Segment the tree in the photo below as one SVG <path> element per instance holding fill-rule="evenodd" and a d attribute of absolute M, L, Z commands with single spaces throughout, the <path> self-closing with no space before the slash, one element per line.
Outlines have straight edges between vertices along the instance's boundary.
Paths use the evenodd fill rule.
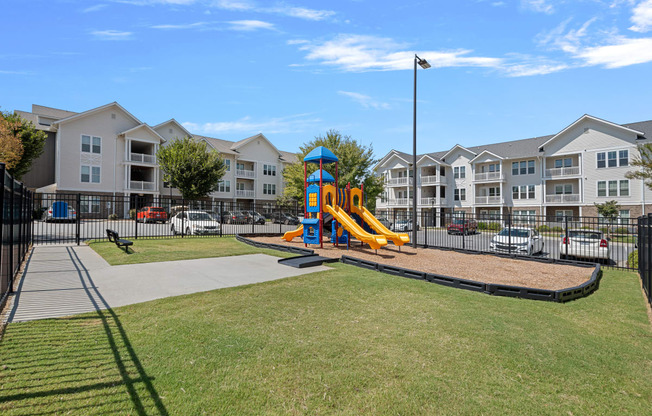
<path fill-rule="evenodd" d="M 10 127 L 10 131 L 14 138 L 22 143 L 22 153 L 20 159 L 12 168 L 7 168 L 8 172 L 18 179 L 21 179 L 23 175 L 30 171 L 33 161 L 43 153 L 47 134 L 44 132 L 36 129 L 32 123 L 23 119 L 19 115 L 1 112 L 0 116 Z"/>
<path fill-rule="evenodd" d="M 325 136 L 319 136 L 301 146 L 298 156 L 298 161 L 284 169 L 283 175 L 287 185 L 284 190 L 284 198 L 304 202 L 304 176 L 303 159 L 311 151 L 317 147 L 324 146 L 333 152 L 339 159 L 339 174 L 337 187 L 344 188 L 348 182 L 353 187 L 358 187 L 360 183 L 364 183 L 364 190 L 367 197 L 366 205 L 371 210 L 375 209 L 376 197 L 383 191 L 383 182 L 381 177 L 377 175 L 371 170 L 377 161 L 373 156 L 373 146 L 363 146 L 349 136 L 342 136 L 339 131 L 329 130 Z M 325 164 L 323 169 L 335 176 L 335 163 Z M 310 164 L 308 174 L 318 169 L 318 165 Z"/>
<path fill-rule="evenodd" d="M 225 162 L 216 151 L 208 150 L 205 141 L 196 141 L 188 136 L 182 139 L 176 139 L 166 146 L 161 146 L 157 153 L 157 158 L 163 174 L 163 180 L 167 182 L 173 187 L 179 189 L 184 199 L 198 199 L 217 189 L 219 182 L 226 170 Z"/>
<path fill-rule="evenodd" d="M 601 204 L 595 203 L 594 204 L 597 209 L 599 215 L 612 222 L 619 216 L 620 207 L 617 201 L 611 200 L 612 201 L 607 201 Z"/>
<path fill-rule="evenodd" d="M 6 163 L 5 164 L 6 169 L 12 169 L 17 165 L 21 158 L 23 153 L 23 145 L 13 133 L 15 123 L 7 120 L 2 116 L 0 119 L 0 162 Z"/>
<path fill-rule="evenodd" d="M 632 166 L 641 168 L 641 170 L 627 172 L 625 176 L 630 179 L 642 179 L 648 188 L 652 189 L 652 143 L 638 145 L 639 156 L 635 156 L 631 162 Z"/>

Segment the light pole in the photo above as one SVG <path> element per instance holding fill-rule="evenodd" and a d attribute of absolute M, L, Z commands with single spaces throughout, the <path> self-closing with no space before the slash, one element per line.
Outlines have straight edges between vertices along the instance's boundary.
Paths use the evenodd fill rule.
<path fill-rule="evenodd" d="M 412 211 L 413 209 L 412 218 L 412 237 L 413 247 L 417 248 L 417 150 L 416 116 L 417 100 L 417 63 L 424 69 L 430 68 L 432 66 L 424 59 L 419 58 L 415 53 L 414 62 L 414 92 L 413 115 L 413 164 L 412 162 L 413 173 L 412 200 L 413 198 Z"/>

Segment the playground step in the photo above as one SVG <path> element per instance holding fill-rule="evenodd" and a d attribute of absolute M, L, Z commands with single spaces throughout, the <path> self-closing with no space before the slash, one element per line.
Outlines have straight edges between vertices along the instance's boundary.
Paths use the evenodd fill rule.
<path fill-rule="evenodd" d="M 329 258 L 320 256 L 315 254 L 305 255 L 295 257 L 279 259 L 277 263 L 297 268 L 303 268 L 319 266 L 323 263 L 328 263 L 337 262 L 340 260 L 336 258 Z"/>

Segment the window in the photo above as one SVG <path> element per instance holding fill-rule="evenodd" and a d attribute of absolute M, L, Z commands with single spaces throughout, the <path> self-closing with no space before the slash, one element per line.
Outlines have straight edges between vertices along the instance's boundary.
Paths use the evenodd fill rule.
<path fill-rule="evenodd" d="M 528 160 L 530 161 L 512 162 L 512 175 L 518 175 L 535 174 L 535 160 Z"/>
<path fill-rule="evenodd" d="M 555 168 L 572 167 L 572 158 L 564 158 L 562 159 L 555 159 L 554 164 L 554 166 Z"/>
<path fill-rule="evenodd" d="M 490 187 L 489 190 L 489 196 L 494 197 L 499 197 L 500 195 L 500 187 Z"/>
<path fill-rule="evenodd" d="M 461 167 L 460 168 L 460 179 L 464 179 L 465 177 L 465 167 L 463 166 Z"/>
<path fill-rule="evenodd" d="M 555 213 L 556 221 L 561 222 L 559 221 L 563 221 L 566 216 L 570 220 L 572 220 L 573 215 L 573 211 L 571 210 L 556 210 Z"/>
<path fill-rule="evenodd" d="M 616 181 L 609 181 L 608 186 L 608 192 L 609 196 L 618 196 L 618 182 Z"/>
<path fill-rule="evenodd" d="M 607 153 L 607 166 L 610 167 L 616 167 L 617 165 L 617 152 L 615 151 L 611 151 Z"/>
<path fill-rule="evenodd" d="M 226 167 L 226 171 L 231 171 L 231 160 L 227 159 L 224 162 Z"/>
<path fill-rule="evenodd" d="M 606 167 L 606 163 L 605 156 L 606 158 L 606 153 L 602 152 L 601 153 L 597 153 L 597 168 L 604 168 Z"/>
<path fill-rule="evenodd" d="M 462 188 L 457 188 L 459 189 L 454 189 L 454 200 L 457 201 L 465 201 L 465 199 L 466 189 Z"/>
<path fill-rule="evenodd" d="M 512 186 L 512 199 L 535 199 L 535 185 L 523 185 L 521 186 Z"/>
<path fill-rule="evenodd" d="M 276 166 L 274 165 L 270 165 L 264 164 L 263 175 L 272 176 L 276 176 Z"/>
<path fill-rule="evenodd" d="M 454 178 L 457 179 L 459 178 L 459 167 L 454 167 Z"/>
<path fill-rule="evenodd" d="M 597 195 L 598 197 L 602 197 L 606 196 L 606 181 L 599 181 L 597 184 Z"/>
<path fill-rule="evenodd" d="M 519 199 L 519 187 L 517 186 L 513 186 L 512 189 L 512 194 L 513 192 L 512 198 L 515 199 Z"/>
<path fill-rule="evenodd" d="M 275 195 L 276 193 L 276 185 L 274 184 L 263 184 L 263 194 L 266 195 Z"/>
<path fill-rule="evenodd" d="M 100 183 L 100 167 L 96 166 L 89 166 L 81 165 L 81 182 L 86 183 L 92 182 L 93 183 Z"/>
<path fill-rule="evenodd" d="M 619 190 L 620 196 L 629 196 L 629 181 L 627 180 L 620 180 L 619 183 Z"/>
<path fill-rule="evenodd" d="M 572 194 L 573 192 L 573 185 L 571 184 L 563 184 L 561 185 L 555 185 L 555 194 L 557 195 L 568 194 Z"/>
<path fill-rule="evenodd" d="M 597 181 L 597 197 L 603 197 L 607 196 L 611 197 L 620 196 L 630 196 L 629 185 L 629 180 L 612 180 L 608 181 Z"/>
<path fill-rule="evenodd" d="M 100 196 L 90 196 L 82 195 L 80 202 L 80 213 L 100 213 Z"/>
<path fill-rule="evenodd" d="M 528 185 L 528 199 L 534 199 L 535 197 L 535 186 L 533 185 Z"/>
<path fill-rule="evenodd" d="M 464 179 L 465 177 L 465 167 L 463 166 L 459 167 L 454 167 L 454 178 L 457 179 Z"/>
<path fill-rule="evenodd" d="M 237 162 L 236 165 L 236 169 L 239 170 L 245 170 L 245 167 L 244 163 Z"/>
<path fill-rule="evenodd" d="M 628 166 L 628 150 L 620 150 L 619 153 L 619 166 Z"/>
<path fill-rule="evenodd" d="M 618 223 L 621 225 L 629 225 L 630 214 L 630 210 L 620 210 L 619 212 Z"/>
<path fill-rule="evenodd" d="M 243 182 L 236 182 L 236 190 L 240 191 L 244 191 L 245 190 L 245 186 Z"/>
<path fill-rule="evenodd" d="M 222 180 L 224 181 L 220 181 L 218 185 L 218 192 L 230 192 L 230 181 L 228 180 Z"/>
<path fill-rule="evenodd" d="M 101 138 L 96 136 L 82 135 L 81 138 L 81 151 L 83 152 L 90 153 L 101 154 Z"/>
<path fill-rule="evenodd" d="M 536 211 L 534 210 L 513 210 L 513 220 L 515 223 L 526 224 L 534 224 L 536 219 L 535 215 Z"/>

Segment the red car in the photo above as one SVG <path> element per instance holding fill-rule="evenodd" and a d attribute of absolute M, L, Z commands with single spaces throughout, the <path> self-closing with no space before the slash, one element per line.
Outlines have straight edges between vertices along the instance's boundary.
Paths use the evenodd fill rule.
<path fill-rule="evenodd" d="M 136 217 L 137 221 L 145 223 L 152 222 L 159 222 L 166 223 L 168 218 L 167 212 L 163 208 L 159 207 L 145 207 L 138 211 Z"/>
<path fill-rule="evenodd" d="M 454 219 L 451 224 L 448 225 L 447 230 L 448 234 L 454 234 L 452 233 L 463 234 L 473 234 L 477 233 L 478 226 L 476 220 L 470 220 Z"/>

